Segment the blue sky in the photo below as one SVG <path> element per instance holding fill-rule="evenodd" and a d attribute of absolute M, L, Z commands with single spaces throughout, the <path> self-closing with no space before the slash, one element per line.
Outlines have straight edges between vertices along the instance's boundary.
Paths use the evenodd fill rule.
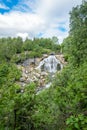
<path fill-rule="evenodd" d="M 0 4 L 2 5 L 2 8 L 0 8 L 0 13 L 2 13 L 3 14 L 12 10 L 12 8 L 18 4 L 18 0 L 0 0 Z M 4 7 L 4 8 L 3 9 L 3 7 Z"/>
<path fill-rule="evenodd" d="M 71 11 L 72 7 L 81 4 L 81 0 L 62 0 L 64 1 L 56 0 L 0 0 L 0 37 L 9 37 L 7 36 L 14 37 L 21 36 L 24 40 L 27 36 L 28 38 L 41 37 L 48 37 L 57 36 L 59 40 L 59 42 L 62 42 L 64 38 L 68 36 L 69 26 L 69 11 Z"/>

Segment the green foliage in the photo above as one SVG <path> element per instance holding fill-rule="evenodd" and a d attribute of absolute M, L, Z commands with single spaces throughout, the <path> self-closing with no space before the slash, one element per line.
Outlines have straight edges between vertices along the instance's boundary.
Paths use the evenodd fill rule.
<path fill-rule="evenodd" d="M 87 19 L 86 17 L 87 13 L 86 9 L 87 11 L 87 3 L 85 0 L 80 6 L 74 7 L 70 13 L 70 30 L 68 38 L 65 39 L 63 43 L 63 52 L 67 54 L 69 58 L 69 61 L 73 63 L 74 66 L 78 65 L 84 62 L 84 60 L 87 60 Z"/>
<path fill-rule="evenodd" d="M 29 39 L 28 40 L 27 38 L 23 44 L 23 48 L 25 51 L 29 51 L 33 50 L 33 41 Z"/>
<path fill-rule="evenodd" d="M 11 126 L 13 122 L 13 115 L 14 117 L 13 111 L 14 105 L 15 101 L 14 103 L 14 98 L 16 95 L 16 90 L 20 88 L 15 82 L 18 80 L 19 80 L 19 79 L 21 75 L 20 71 L 18 70 L 14 64 L 2 63 L 4 64 L 0 64 L 0 128 L 5 129 L 5 128 L 10 130 L 10 127 L 12 130 Z"/>
<path fill-rule="evenodd" d="M 75 130 L 82 130 L 80 129 L 85 130 L 86 130 L 87 126 L 86 128 L 87 122 L 87 117 L 82 114 L 78 114 L 80 115 L 77 115 L 77 117 L 71 115 L 67 120 L 66 123 L 68 126 L 67 130 L 72 130 L 70 129 Z"/>
<path fill-rule="evenodd" d="M 60 115 L 59 120 L 61 120 L 61 122 L 65 122 L 67 119 L 67 117 L 69 121 L 70 118 L 72 114 L 74 117 L 78 117 L 79 114 L 83 115 L 83 117 L 84 117 L 82 122 L 85 122 L 86 111 L 87 107 L 87 89 L 86 91 L 87 87 L 87 63 L 83 63 L 83 65 L 82 65 L 78 68 L 73 67 L 70 65 L 66 67 L 65 68 L 62 72 L 63 73 L 58 74 L 56 77 L 54 83 L 53 81 L 53 85 L 56 90 L 55 102 L 57 103 L 60 111 Z M 69 130 L 75 129 L 74 124 L 75 126 L 74 122 L 73 125 L 69 125 Z M 86 123 L 84 123 L 81 127 L 82 130 L 86 129 Z M 67 127 L 65 123 L 63 127 L 68 129 L 68 125 Z M 79 126 L 81 125 L 77 122 Z M 64 115 L 64 118 L 61 117 Z"/>
<path fill-rule="evenodd" d="M 23 42 L 21 38 L 19 37 L 17 38 L 1 38 L 0 41 L 0 62 L 4 62 L 2 61 L 17 63 L 22 62 L 27 59 L 30 58 L 39 57 L 43 56 L 41 55 L 46 53 L 47 54 L 48 54 L 53 51 L 56 52 L 60 52 L 60 45 L 55 44 L 52 40 L 53 39 L 47 38 L 49 39 L 45 38 L 47 39 L 43 38 L 39 39 L 35 38 L 33 40 L 27 39 Z"/>
<path fill-rule="evenodd" d="M 33 40 L 27 39 L 24 43 L 20 38 L 14 39 L 9 38 L 5 39 L 5 38 L 0 39 L 0 47 L 1 45 L 0 52 L 0 127 L 2 130 L 6 129 L 11 130 L 86 130 L 87 128 L 87 72 L 87 18 L 87 2 L 83 1 L 81 5 L 74 8 L 72 10 L 70 13 L 70 31 L 69 35 L 63 42 L 61 46 L 54 43 L 58 40 L 54 36 L 52 39 L 48 38 L 40 38 L 42 39 L 35 38 Z M 50 88 L 42 91 L 43 92 L 36 93 L 37 84 L 32 83 L 22 89 L 17 83 L 21 75 L 20 71 L 16 67 L 13 63 L 23 62 L 26 58 L 33 57 L 37 56 L 38 57 L 45 53 L 49 53 L 52 51 L 57 52 L 61 51 L 65 56 L 65 57 L 68 62 L 67 64 L 60 73 L 56 73 L 56 75 L 52 81 L 52 84 Z"/>
<path fill-rule="evenodd" d="M 32 120 L 32 115 L 34 111 L 35 99 L 36 95 L 35 94 L 36 87 L 35 89 L 35 84 L 33 83 L 25 87 L 24 91 L 25 92 L 21 91 L 21 87 L 14 82 L 19 79 L 18 73 L 16 68 L 11 68 L 14 66 L 5 65 L 3 66 L 1 66 L 0 69 L 1 74 L 0 77 L 1 78 L 0 81 L 2 81 L 0 84 L 1 84 L 0 89 L 0 128 L 5 129 L 14 130 L 12 129 L 22 130 L 20 129 L 27 130 L 30 128 L 28 127 L 33 127 Z M 3 81 L 3 76 L 4 78 L 5 80 Z M 15 79 L 15 80 L 13 79 L 14 77 Z M 4 75 L 3 74 L 4 71 Z M 5 78 L 4 76 L 5 75 Z"/>
<path fill-rule="evenodd" d="M 58 128 L 56 118 L 57 120 L 57 114 L 59 113 L 57 104 L 54 103 L 54 93 L 55 95 L 54 90 L 53 92 L 51 88 L 50 90 L 45 90 L 39 93 L 36 97 L 36 101 L 37 103 L 35 107 L 36 108 L 35 112 L 32 116 L 32 117 L 34 121 L 35 130 L 41 130 L 48 129 L 53 130 L 53 129 L 57 130 Z"/>
<path fill-rule="evenodd" d="M 0 41 L 0 60 L 1 62 L 5 61 L 9 62 L 11 60 L 12 56 L 16 55 L 17 53 L 21 53 L 22 51 L 22 43 L 23 43 L 21 38 L 12 38 L 14 39 L 8 38 L 2 38 Z"/>
<path fill-rule="evenodd" d="M 0 65 L 0 84 L 5 85 L 7 85 L 4 83 L 7 83 L 8 84 L 10 80 L 11 81 L 13 82 L 19 79 L 21 75 L 21 72 L 17 69 L 16 65 L 12 64 L 5 63 L 1 64 Z M 1 87 L 2 87 L 2 86 L 1 85 Z M 8 82 L 7 82 L 7 81 L 8 81 Z"/>
<path fill-rule="evenodd" d="M 54 44 L 58 44 L 58 39 L 55 35 L 54 37 L 53 35 L 52 40 Z"/>
<path fill-rule="evenodd" d="M 87 125 L 87 117 L 86 119 L 87 113 L 87 72 L 87 32 L 87 24 L 86 19 L 87 11 L 87 2 L 85 1 L 82 3 L 83 4 L 72 9 L 72 11 L 70 14 L 70 32 L 69 36 L 65 39 L 64 40 L 62 45 L 61 46 L 62 52 L 64 53 L 65 57 L 68 62 L 68 64 L 63 70 L 60 74 L 57 74 L 54 83 L 53 81 L 53 85 L 56 90 L 55 102 L 58 104 L 60 112 L 60 117 L 59 115 L 58 120 L 61 120 L 61 122 L 67 122 L 63 124 L 63 128 L 61 129 L 72 130 L 86 130 L 87 128 L 86 123 Z M 59 123 L 59 128 L 61 128 L 61 126 Z"/>
<path fill-rule="evenodd" d="M 18 93 L 17 92 L 17 96 L 15 98 L 15 104 L 14 108 L 15 112 L 14 110 L 15 114 L 14 112 L 15 116 L 15 129 L 22 130 L 20 129 L 27 130 L 30 128 L 31 129 L 32 127 L 32 130 L 34 126 L 33 123 L 32 116 L 35 110 L 35 103 L 36 105 L 35 96 L 36 98 L 35 91 L 35 84 L 33 83 L 25 87 L 24 92 Z"/>
<path fill-rule="evenodd" d="M 37 57 L 41 57 L 42 56 L 41 51 L 34 51 L 30 53 L 29 56 L 31 58 Z"/>

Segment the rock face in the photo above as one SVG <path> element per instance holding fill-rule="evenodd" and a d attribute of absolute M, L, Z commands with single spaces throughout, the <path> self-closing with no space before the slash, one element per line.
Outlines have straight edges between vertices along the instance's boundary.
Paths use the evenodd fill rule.
<path fill-rule="evenodd" d="M 29 59 L 25 61 L 22 65 L 17 65 L 18 69 L 20 69 L 22 71 L 22 75 L 20 79 L 19 84 L 23 87 L 28 84 L 32 82 L 34 82 L 38 83 L 38 87 L 43 88 L 46 84 L 46 80 L 49 75 L 49 73 L 53 73 L 53 74 L 57 71 L 61 70 L 62 69 L 64 64 L 65 64 L 65 62 L 63 58 L 63 56 L 57 55 L 51 55 L 47 57 L 47 54 L 46 56 L 42 58 L 42 61 L 41 58 L 33 59 Z"/>
<path fill-rule="evenodd" d="M 55 55 L 58 60 L 63 64 L 63 66 L 67 64 L 67 61 L 66 63 L 63 55 L 64 54 L 58 54 L 60 55 Z"/>
<path fill-rule="evenodd" d="M 36 68 L 31 66 L 31 65 L 27 67 L 21 65 L 19 66 L 18 64 L 18 68 L 22 71 L 22 77 L 20 79 L 19 83 L 21 86 L 25 86 L 25 85 L 30 83 L 33 82 L 38 82 L 38 86 L 44 86 L 45 82 L 46 82 L 46 78 L 48 75 L 48 73 L 46 72 L 41 72 L 41 71 L 34 69 Z"/>

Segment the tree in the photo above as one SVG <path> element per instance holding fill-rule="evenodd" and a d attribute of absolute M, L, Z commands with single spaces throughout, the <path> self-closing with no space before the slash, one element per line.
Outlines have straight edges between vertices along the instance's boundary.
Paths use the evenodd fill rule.
<path fill-rule="evenodd" d="M 87 56 L 87 16 L 86 18 L 87 14 L 87 10 L 86 12 L 87 8 L 87 3 L 85 0 L 81 5 L 73 8 L 72 11 L 71 13 L 70 11 L 70 37 L 72 38 L 71 45 L 71 53 L 72 57 L 71 60 L 74 60 L 75 64 L 79 65 L 80 63 L 84 62 L 84 59 L 87 60 L 86 58 L 87 58 L 86 54 Z"/>
<path fill-rule="evenodd" d="M 52 40 L 54 44 L 58 44 L 59 42 L 58 43 L 58 39 L 55 35 L 54 37 L 53 35 Z"/>

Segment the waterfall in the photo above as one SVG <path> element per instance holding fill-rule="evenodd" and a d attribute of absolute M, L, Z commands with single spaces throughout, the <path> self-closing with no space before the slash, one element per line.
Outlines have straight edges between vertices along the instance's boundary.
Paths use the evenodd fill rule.
<path fill-rule="evenodd" d="M 59 58 L 56 58 L 56 56 L 52 54 L 53 55 L 51 55 L 46 58 L 45 58 L 42 60 L 41 61 L 39 64 L 39 66 L 35 69 L 40 69 L 41 72 L 44 71 L 50 74 L 48 74 L 49 76 L 49 82 L 45 84 L 45 85 L 42 89 L 42 86 L 39 87 L 39 89 L 37 89 L 37 95 L 42 91 L 48 88 L 52 85 L 52 80 L 54 76 L 55 72 L 61 70 L 63 68 L 63 64 L 57 59 Z"/>
<path fill-rule="evenodd" d="M 41 69 L 42 71 L 46 71 L 52 73 L 54 73 L 58 70 L 60 70 L 64 67 L 63 66 L 60 62 L 56 57 L 55 55 L 51 55 L 49 56 L 46 58 L 45 58 L 42 60 L 37 68 L 37 69 Z"/>

